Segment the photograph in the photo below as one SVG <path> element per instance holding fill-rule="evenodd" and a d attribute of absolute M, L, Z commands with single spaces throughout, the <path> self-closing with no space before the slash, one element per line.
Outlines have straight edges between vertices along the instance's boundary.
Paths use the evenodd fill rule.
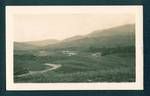
<path fill-rule="evenodd" d="M 99 90 L 104 89 L 130 89 L 143 89 L 143 44 L 142 33 L 143 35 L 142 24 L 142 6 L 7 6 L 6 9 L 6 85 L 8 89 L 12 89 L 19 90 L 21 86 L 23 90 L 27 89 L 31 89 L 36 90 L 41 86 L 45 86 L 45 88 L 55 90 L 53 89 L 59 90 L 70 89 L 74 90 L 79 88 L 81 90 L 95 89 Z M 119 88 L 115 88 L 117 84 Z"/>

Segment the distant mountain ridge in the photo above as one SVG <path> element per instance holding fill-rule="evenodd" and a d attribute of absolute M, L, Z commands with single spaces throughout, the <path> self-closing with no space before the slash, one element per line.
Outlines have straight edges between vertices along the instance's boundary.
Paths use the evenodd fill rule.
<path fill-rule="evenodd" d="M 94 31 L 89 34 L 83 36 L 67 42 L 62 42 L 64 41 L 55 44 L 46 46 L 45 48 L 47 49 L 51 49 L 52 47 L 52 49 L 59 48 L 57 49 L 64 48 L 62 49 L 67 48 L 78 48 L 82 49 L 83 47 L 83 49 L 87 48 L 91 46 L 104 47 L 108 47 L 125 46 L 134 46 L 135 44 L 135 24 L 126 24 L 128 25 L 123 25 L 107 29 L 102 30 L 98 30 Z"/>
<path fill-rule="evenodd" d="M 100 36 L 98 35 L 103 36 L 105 36 L 112 35 L 110 36 L 115 35 L 122 35 L 122 31 L 123 33 L 124 31 L 123 36 L 126 32 L 128 34 L 129 32 L 129 34 L 133 32 L 135 32 L 135 24 L 125 24 L 127 25 L 122 25 L 115 27 L 110 28 L 101 30 L 97 30 L 93 32 L 88 34 L 87 36 L 90 37 Z M 100 33 L 101 33 L 101 34 L 100 35 Z"/>
<path fill-rule="evenodd" d="M 14 42 L 14 49 L 17 50 L 29 50 L 40 49 L 40 48 L 45 46 L 48 45 L 53 44 L 59 42 L 59 40 L 51 39 L 47 39 L 45 40 L 32 41 L 20 42 Z"/>
<path fill-rule="evenodd" d="M 85 36 L 78 35 L 76 36 L 74 36 L 63 40 L 60 42 L 68 42 L 80 39 L 81 39 Z"/>
<path fill-rule="evenodd" d="M 59 42 L 59 40 L 53 39 L 48 39 L 44 40 L 32 41 L 30 41 L 24 43 L 30 44 L 36 46 L 42 47 L 47 45 L 54 44 Z"/>
<path fill-rule="evenodd" d="M 135 24 L 125 24 L 127 25 L 123 25 L 107 29 L 101 30 L 97 30 L 90 33 L 86 35 L 82 36 L 79 35 L 68 38 L 61 41 L 49 39 L 47 40 L 38 41 L 24 42 L 24 45 L 20 45 L 22 49 L 24 48 L 29 50 L 30 48 L 33 49 L 35 48 L 36 49 L 39 47 L 43 49 L 52 49 L 69 48 L 78 48 L 82 49 L 87 48 L 91 46 L 103 47 L 107 47 L 124 46 L 131 46 L 135 45 Z M 16 44 L 17 43 L 13 44 L 16 45 Z M 15 49 L 17 49 L 16 46 Z M 21 44 L 20 42 L 19 44 Z M 18 44 L 17 45 L 18 47 Z M 28 45 L 25 45 L 26 44 Z M 23 47 L 24 46 L 26 47 Z"/>
<path fill-rule="evenodd" d="M 30 50 L 37 49 L 37 47 L 30 44 L 19 42 L 14 42 L 14 50 Z"/>

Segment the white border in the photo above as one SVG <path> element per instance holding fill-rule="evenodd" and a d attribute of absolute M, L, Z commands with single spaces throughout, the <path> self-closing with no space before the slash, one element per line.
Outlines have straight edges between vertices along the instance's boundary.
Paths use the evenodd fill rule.
<path fill-rule="evenodd" d="M 6 90 L 141 90 L 145 89 L 143 87 L 143 6 L 6 6 Z M 130 11 L 125 9 L 135 8 L 136 16 L 136 82 L 130 83 L 40 83 L 42 84 L 36 83 L 14 83 L 13 80 L 13 21 L 13 15 L 17 13 L 21 14 L 25 14 L 26 12 L 32 14 L 44 14 L 48 12 L 53 13 L 80 13 L 78 12 L 85 13 L 96 13 L 102 9 L 100 8 L 106 8 L 104 9 L 109 10 L 109 8 L 117 8 L 124 11 Z"/>

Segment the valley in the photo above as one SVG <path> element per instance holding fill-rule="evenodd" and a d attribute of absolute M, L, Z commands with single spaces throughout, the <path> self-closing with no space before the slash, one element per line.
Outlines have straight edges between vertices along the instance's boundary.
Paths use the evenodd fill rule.
<path fill-rule="evenodd" d="M 33 42 L 29 43 L 29 42 L 20 43 L 14 42 L 14 82 L 17 83 L 57 83 L 57 82 L 61 83 L 66 82 L 66 83 L 73 82 L 125 82 L 135 82 L 135 29 L 135 24 L 130 24 L 121 26 L 104 30 L 100 30 L 94 31 L 84 36 L 77 36 L 73 37 L 60 41 L 55 41 L 53 44 L 52 42 L 47 44 L 45 43 L 39 46 L 37 41 L 34 45 Z M 44 65 L 49 64 L 51 65 Z"/>

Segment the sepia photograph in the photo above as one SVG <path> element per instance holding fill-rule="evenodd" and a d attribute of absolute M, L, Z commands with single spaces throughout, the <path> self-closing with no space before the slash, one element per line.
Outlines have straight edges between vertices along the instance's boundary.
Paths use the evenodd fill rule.
<path fill-rule="evenodd" d="M 6 85 L 7 89 L 14 90 L 83 90 L 127 90 L 132 90 L 143 89 L 143 36 L 142 6 L 7 6 L 6 9 Z"/>

